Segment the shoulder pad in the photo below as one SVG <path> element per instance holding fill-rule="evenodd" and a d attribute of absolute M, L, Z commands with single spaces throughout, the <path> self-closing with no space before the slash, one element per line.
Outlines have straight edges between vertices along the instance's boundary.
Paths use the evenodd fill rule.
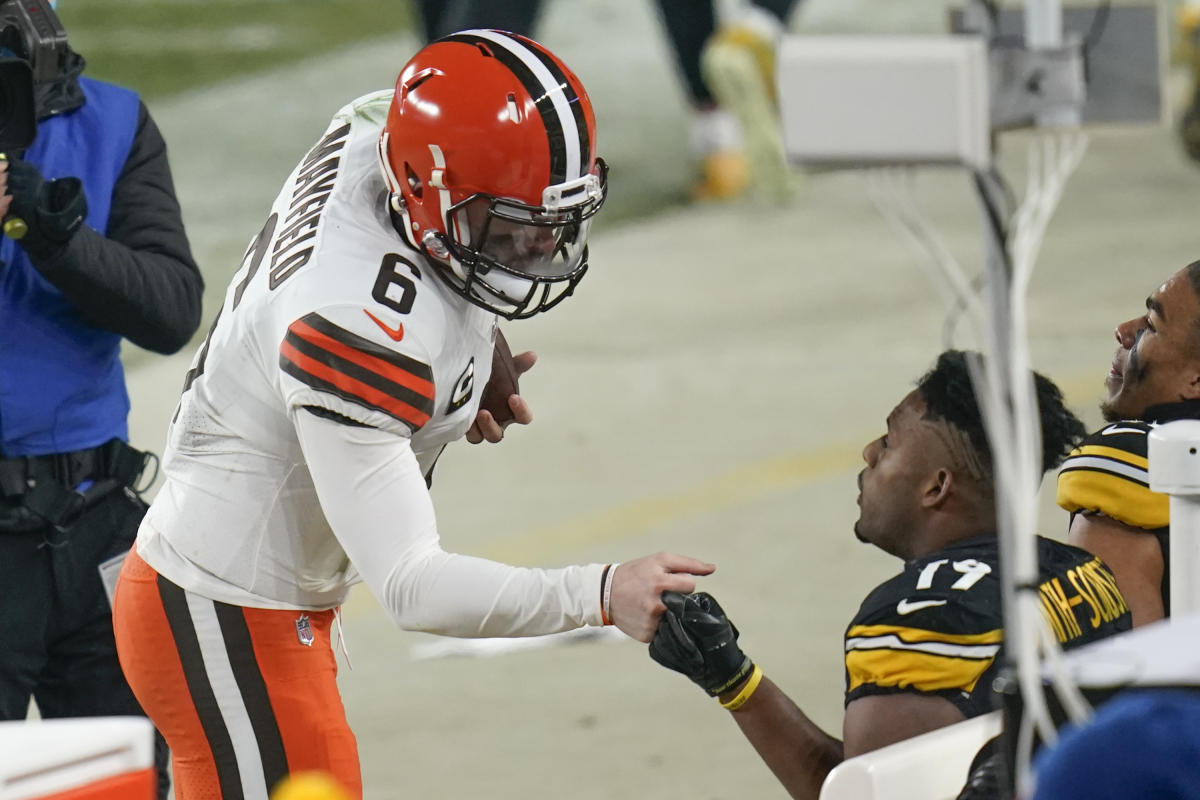
<path fill-rule="evenodd" d="M 1161 528 L 1169 524 L 1169 502 L 1167 496 L 1151 491 L 1149 487 L 1147 450 L 1147 435 L 1153 426 L 1139 421 L 1122 421 L 1106 426 L 1085 439 L 1065 460 L 1059 472 L 1056 500 L 1059 506 L 1072 513 L 1080 511 L 1101 513 L 1130 526 L 1147 529 Z"/>

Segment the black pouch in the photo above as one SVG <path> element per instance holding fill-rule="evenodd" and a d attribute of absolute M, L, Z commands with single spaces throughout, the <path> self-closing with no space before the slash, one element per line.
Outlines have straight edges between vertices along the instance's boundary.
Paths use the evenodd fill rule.
<path fill-rule="evenodd" d="M 0 506 L 0 532 L 26 532 L 48 527 L 62 533 L 88 508 L 118 489 L 126 489 L 132 491 L 153 456 L 149 453 L 136 450 L 119 439 L 114 439 L 104 445 L 87 450 L 61 454 L 0 460 L 0 492 L 4 493 Z M 83 492 L 74 488 L 86 484 Z"/>

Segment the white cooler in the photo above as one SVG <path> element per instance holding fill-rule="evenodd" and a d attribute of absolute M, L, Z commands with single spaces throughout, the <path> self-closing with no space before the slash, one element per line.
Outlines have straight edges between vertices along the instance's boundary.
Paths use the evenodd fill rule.
<path fill-rule="evenodd" d="M 85 718 L 0 722 L 0 800 L 155 800 L 156 786 L 153 752 L 153 728 L 148 720 L 138 717 L 97 717 Z"/>

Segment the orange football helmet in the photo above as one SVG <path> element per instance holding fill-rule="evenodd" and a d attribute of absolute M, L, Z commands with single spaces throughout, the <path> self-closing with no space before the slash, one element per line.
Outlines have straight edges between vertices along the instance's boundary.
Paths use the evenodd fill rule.
<path fill-rule="evenodd" d="M 545 47 L 523 36 L 495 30 L 467 30 L 435 41 L 418 52 L 401 71 L 379 144 L 380 160 L 389 189 L 394 222 L 409 242 L 446 268 L 435 270 L 453 289 L 475 303 L 509 319 L 527 317 L 550 308 L 571 294 L 587 269 L 587 239 L 592 217 L 605 200 L 607 167 L 595 154 L 595 120 L 591 103 L 578 77 Z"/>

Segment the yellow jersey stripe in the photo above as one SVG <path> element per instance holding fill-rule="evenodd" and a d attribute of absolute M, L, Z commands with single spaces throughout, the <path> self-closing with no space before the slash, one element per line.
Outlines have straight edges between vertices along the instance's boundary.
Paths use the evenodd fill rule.
<path fill-rule="evenodd" d="M 1070 512 L 1083 511 L 1097 511 L 1128 525 L 1145 529 L 1153 529 L 1167 526 L 1169 522 L 1169 499 L 1167 495 L 1154 492 L 1147 487 L 1118 476 L 1089 470 L 1063 471 L 1058 478 L 1056 500 L 1059 506 Z"/>
<path fill-rule="evenodd" d="M 979 679 L 992 664 L 994 659 L 963 659 L 912 651 L 868 650 L 848 652 L 845 659 L 849 692 L 866 685 L 922 691 L 932 691 L 955 689 L 972 692 Z"/>

